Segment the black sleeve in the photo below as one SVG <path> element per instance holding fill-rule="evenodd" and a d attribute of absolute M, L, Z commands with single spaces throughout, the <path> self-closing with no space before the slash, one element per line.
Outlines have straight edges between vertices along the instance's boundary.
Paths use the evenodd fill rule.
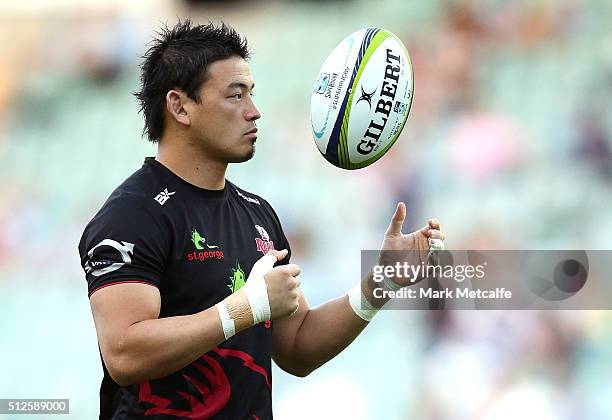
<path fill-rule="evenodd" d="M 275 229 L 277 232 L 277 237 L 280 239 L 278 244 L 275 243 L 275 249 L 278 250 L 287 249 L 288 253 L 286 257 L 275 265 L 285 265 L 290 263 L 291 253 L 291 249 L 288 241 L 285 235 L 280 221 L 276 213 L 272 207 L 267 201 L 262 199 L 262 200 L 275 223 L 274 222 Z"/>
<path fill-rule="evenodd" d="M 159 287 L 165 268 L 169 247 L 169 229 L 164 229 L 162 221 L 136 200 L 123 198 L 108 202 L 92 220 L 85 229 L 79 245 L 79 252 L 88 285 L 89 296 L 102 287 L 117 283 L 134 282 L 143 282 Z"/>

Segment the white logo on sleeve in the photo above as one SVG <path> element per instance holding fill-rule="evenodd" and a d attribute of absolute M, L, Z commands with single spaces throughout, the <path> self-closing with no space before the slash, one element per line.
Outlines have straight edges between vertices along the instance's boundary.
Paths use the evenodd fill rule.
<path fill-rule="evenodd" d="M 134 244 L 123 241 L 121 243 L 111 239 L 104 239 L 87 252 L 88 259 L 84 266 L 85 272 L 94 276 L 100 276 L 116 270 L 127 264 L 131 264 L 132 261 L 130 255 L 134 253 Z M 92 261 L 95 250 L 104 246 L 108 246 L 113 248 L 119 252 L 122 262 L 118 262 L 114 260 L 105 259 Z"/>
<path fill-rule="evenodd" d="M 175 192 L 168 192 L 168 188 L 164 188 L 164 190 L 159 193 L 158 194 L 154 199 L 161 205 L 163 206 L 165 203 L 170 197 L 171 196 L 175 194 Z"/>
<path fill-rule="evenodd" d="M 248 202 L 254 203 L 258 205 L 261 205 L 259 201 L 260 200 L 254 199 L 256 198 L 249 197 L 245 195 L 238 190 L 236 190 L 237 194 L 242 198 Z"/>

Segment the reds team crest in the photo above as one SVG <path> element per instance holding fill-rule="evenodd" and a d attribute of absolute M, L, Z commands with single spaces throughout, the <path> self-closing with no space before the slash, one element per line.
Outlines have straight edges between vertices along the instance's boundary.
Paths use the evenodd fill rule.
<path fill-rule="evenodd" d="M 269 236 L 267 232 L 263 227 L 259 225 L 255 225 L 255 227 L 261 237 L 262 238 L 255 238 L 256 245 L 257 247 L 257 251 L 261 251 L 264 255 L 268 253 L 269 250 L 273 250 L 274 246 L 273 241 L 271 241 Z"/>

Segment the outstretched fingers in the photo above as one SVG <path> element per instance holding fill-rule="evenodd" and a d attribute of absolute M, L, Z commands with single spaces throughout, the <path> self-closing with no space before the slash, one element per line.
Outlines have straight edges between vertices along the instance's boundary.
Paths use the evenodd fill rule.
<path fill-rule="evenodd" d="M 399 202 L 397 206 L 394 214 L 387 230 L 385 233 L 386 236 L 400 236 L 402 233 L 402 228 L 404 221 L 406 217 L 406 207 L 403 202 Z"/>

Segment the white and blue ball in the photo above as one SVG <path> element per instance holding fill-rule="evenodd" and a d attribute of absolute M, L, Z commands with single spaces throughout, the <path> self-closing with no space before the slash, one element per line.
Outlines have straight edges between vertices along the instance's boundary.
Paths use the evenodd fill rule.
<path fill-rule="evenodd" d="M 384 155 L 392 146 L 402 131 L 411 108 L 414 86 L 412 65 L 408 52 L 398 37 L 385 29 L 370 27 L 351 34 L 341 42 L 326 59 L 317 76 L 311 100 L 311 127 L 313 136 L 318 149 L 329 162 L 343 169 L 358 169 L 368 166 Z"/>

